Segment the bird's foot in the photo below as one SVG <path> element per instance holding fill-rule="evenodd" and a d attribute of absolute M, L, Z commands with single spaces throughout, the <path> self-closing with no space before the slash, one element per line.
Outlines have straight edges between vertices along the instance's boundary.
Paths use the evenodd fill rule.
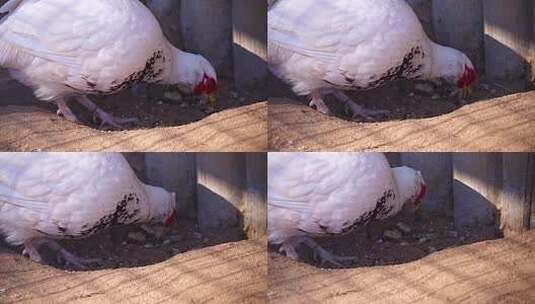
<path fill-rule="evenodd" d="M 107 125 L 117 129 L 123 130 L 125 124 L 135 123 L 139 123 L 139 120 L 136 118 L 118 118 L 111 115 L 103 110 L 99 108 L 98 108 L 94 111 L 93 116 L 93 120 L 96 124 L 98 119 L 99 121 L 100 119 L 100 124 L 99 129 L 102 129 Z"/>
<path fill-rule="evenodd" d="M 87 258 L 82 258 L 77 256 L 62 248 L 57 251 L 56 257 L 59 263 L 61 263 L 65 266 L 70 267 L 74 267 L 75 269 L 82 270 L 87 269 L 87 265 L 103 262 L 101 261 L 103 260 L 96 258 L 91 259 Z"/>
<path fill-rule="evenodd" d="M 56 103 L 58 107 L 58 109 L 56 113 L 58 116 L 62 116 L 66 119 L 72 122 L 76 123 L 80 123 L 80 121 L 72 111 L 67 105 L 65 101 L 57 101 Z"/>
<path fill-rule="evenodd" d="M 297 261 L 299 260 L 299 256 L 295 248 L 292 244 L 288 242 L 284 242 L 279 248 L 279 252 L 282 253 L 284 252 L 285 255 L 290 258 Z"/>
<path fill-rule="evenodd" d="M 303 243 L 312 249 L 314 254 L 314 259 L 318 262 L 323 266 L 327 262 L 340 267 L 347 267 L 351 265 L 359 259 L 354 256 L 344 257 L 335 255 L 329 252 L 317 244 L 314 240 L 308 238 L 303 240 Z"/>
<path fill-rule="evenodd" d="M 332 114 L 330 110 L 324 102 L 320 99 L 312 99 L 309 105 L 310 107 L 314 108 L 318 111 L 326 115 L 330 115 L 329 116 Z"/>
<path fill-rule="evenodd" d="M 388 115 L 390 111 L 382 110 L 373 110 L 367 109 L 361 106 L 350 100 L 346 102 L 346 113 L 351 114 L 353 119 L 354 119 L 358 117 L 361 117 L 367 120 L 374 120 L 374 116 L 381 116 Z"/>
<path fill-rule="evenodd" d="M 43 260 L 36 247 L 33 243 L 32 241 L 28 241 L 23 245 L 25 246 L 22 252 L 22 255 L 27 257 L 31 260 L 37 263 L 43 263 Z"/>

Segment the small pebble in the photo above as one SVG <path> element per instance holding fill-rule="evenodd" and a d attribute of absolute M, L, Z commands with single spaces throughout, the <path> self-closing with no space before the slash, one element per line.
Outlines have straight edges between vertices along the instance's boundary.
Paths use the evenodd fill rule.
<path fill-rule="evenodd" d="M 402 246 L 407 246 L 410 244 L 406 241 L 404 241 L 399 244 Z"/>
<path fill-rule="evenodd" d="M 495 89 L 493 89 L 489 92 L 493 95 L 496 95 L 497 94 L 497 90 Z"/>
<path fill-rule="evenodd" d="M 421 93 L 427 94 L 430 95 L 434 93 L 434 89 L 432 85 L 427 83 L 417 83 L 414 88 L 415 88 L 415 90 Z"/>
<path fill-rule="evenodd" d="M 150 244 L 145 244 L 143 247 L 148 249 L 156 247 L 154 245 L 149 243 Z"/>
<path fill-rule="evenodd" d="M 414 91 L 413 93 L 412 91 L 409 95 L 409 97 L 414 97 L 415 95 Z"/>
<path fill-rule="evenodd" d="M 448 235 L 451 237 L 457 238 L 458 236 L 458 232 L 456 231 L 448 231 Z"/>
<path fill-rule="evenodd" d="M 431 247 L 428 248 L 429 253 L 432 253 L 437 251 L 437 249 L 436 248 L 431 246 Z"/>
<path fill-rule="evenodd" d="M 159 100 L 155 103 L 158 105 L 163 105 L 163 101 Z"/>
<path fill-rule="evenodd" d="M 396 226 L 399 230 L 405 234 L 409 234 L 412 230 L 410 226 L 402 222 L 398 222 L 396 225 Z"/>
<path fill-rule="evenodd" d="M 173 242 L 169 239 L 167 239 L 163 241 L 163 245 L 168 245 L 172 243 Z"/>
<path fill-rule="evenodd" d="M 480 83 L 481 88 L 483 88 L 483 89 L 488 91 L 489 89 L 490 91 L 490 86 L 487 84 L 482 83 L 481 85 Z"/>
<path fill-rule="evenodd" d="M 8 290 L 6 288 L 0 288 L 0 294 L 4 293 Z"/>
<path fill-rule="evenodd" d="M 231 97 L 235 99 L 239 97 L 237 96 L 239 96 L 237 92 L 231 91 L 230 93 Z"/>
<path fill-rule="evenodd" d="M 425 237 L 422 237 L 418 239 L 418 244 L 422 244 L 428 241 L 429 241 L 429 239 Z"/>
<path fill-rule="evenodd" d="M 139 242 L 144 242 L 146 239 L 145 235 L 143 233 L 139 232 L 130 232 L 128 235 L 128 239 L 130 239 Z"/>
<path fill-rule="evenodd" d="M 383 235 L 386 239 L 395 240 L 400 240 L 402 237 L 402 233 L 396 230 L 386 230 Z"/>
<path fill-rule="evenodd" d="M 198 239 L 202 239 L 202 237 L 203 237 L 201 233 L 196 232 L 192 232 L 191 235 L 193 238 Z"/>
<path fill-rule="evenodd" d="M 442 97 L 438 94 L 434 94 L 432 97 L 432 100 L 437 100 L 441 98 Z"/>

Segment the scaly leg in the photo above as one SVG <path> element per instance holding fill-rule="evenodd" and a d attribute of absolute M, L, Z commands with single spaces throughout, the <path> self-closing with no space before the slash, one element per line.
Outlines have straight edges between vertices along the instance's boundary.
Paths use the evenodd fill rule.
<path fill-rule="evenodd" d="M 321 91 L 319 90 L 314 90 L 311 95 L 311 101 L 309 105 L 310 107 L 314 107 L 320 112 L 327 115 L 331 115 L 331 112 L 322 99 Z"/>
<path fill-rule="evenodd" d="M 68 120 L 75 123 L 80 123 L 79 119 L 78 119 L 69 107 L 64 99 L 60 99 L 55 101 L 58 107 L 57 114 L 58 116 L 62 116 L 66 118 Z"/>
<path fill-rule="evenodd" d="M 334 255 L 330 253 L 326 250 L 320 246 L 313 240 L 307 236 L 297 236 L 288 239 L 281 245 L 280 251 L 284 251 L 288 257 L 293 258 L 291 259 L 300 260 L 295 248 L 296 248 L 301 244 L 305 245 L 314 251 L 314 256 L 315 260 L 319 261 L 322 266 L 327 262 L 340 267 L 344 267 L 348 265 L 357 260 L 357 257 L 343 257 Z"/>
<path fill-rule="evenodd" d="M 102 261 L 99 259 L 86 259 L 78 257 L 61 247 L 56 241 L 43 238 L 37 238 L 29 240 L 24 243 L 25 249 L 24 247 L 23 254 L 24 256 L 28 256 L 32 261 L 39 263 L 43 263 L 43 260 L 41 256 L 38 251 L 38 247 L 45 245 L 51 249 L 56 252 L 56 256 L 58 260 L 64 262 L 64 266 L 72 266 L 78 269 L 86 269 L 86 264 L 96 263 Z"/>
<path fill-rule="evenodd" d="M 85 96 L 75 96 L 76 100 L 90 111 L 93 113 L 93 118 L 95 121 L 97 117 L 102 121 L 99 128 L 103 128 L 105 125 L 109 125 L 115 128 L 120 129 L 124 129 L 123 124 L 131 123 L 135 123 L 139 121 L 137 118 L 120 118 L 114 117 L 101 109 L 88 98 Z"/>
<path fill-rule="evenodd" d="M 346 94 L 338 90 L 334 90 L 330 92 L 340 101 L 344 102 L 346 105 L 346 111 L 351 111 L 353 119 L 359 116 L 364 118 L 368 120 L 373 120 L 373 116 L 381 115 L 385 115 L 389 113 L 389 111 L 381 110 L 373 110 L 367 109 L 359 105 L 349 98 Z"/>

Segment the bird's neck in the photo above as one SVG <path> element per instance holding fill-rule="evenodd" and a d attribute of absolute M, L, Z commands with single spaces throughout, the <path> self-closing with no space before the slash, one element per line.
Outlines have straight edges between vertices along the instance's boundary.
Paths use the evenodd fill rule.
<path fill-rule="evenodd" d="M 454 74 L 451 66 L 452 62 L 456 62 L 459 55 L 459 51 L 449 47 L 443 46 L 433 42 L 431 42 L 432 50 L 432 64 L 431 73 L 429 78 L 433 79 L 440 78 L 455 78 L 457 75 Z"/>
<path fill-rule="evenodd" d="M 163 84 L 171 85 L 184 84 L 184 85 L 188 84 L 192 85 L 195 81 L 195 70 L 197 59 L 197 55 L 185 52 L 178 49 L 173 46 L 169 45 L 167 58 L 169 58 L 167 65 L 167 72 L 161 82 Z"/>

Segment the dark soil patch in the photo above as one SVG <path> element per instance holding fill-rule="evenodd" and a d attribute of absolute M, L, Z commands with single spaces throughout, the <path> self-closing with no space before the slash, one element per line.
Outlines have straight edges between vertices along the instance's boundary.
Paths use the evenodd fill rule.
<path fill-rule="evenodd" d="M 58 242 L 67 250 L 80 257 L 102 259 L 101 263 L 89 265 L 88 270 L 123 268 L 143 266 L 159 263 L 173 256 L 187 251 L 229 242 L 233 242 L 246 239 L 241 228 L 228 229 L 221 231 L 200 233 L 195 221 L 187 219 L 178 219 L 168 232 L 159 238 L 150 233 L 145 232 L 140 226 L 124 226 L 111 229 L 85 239 L 68 241 L 64 240 Z M 63 265 L 56 260 L 53 253 L 44 246 L 40 250 L 47 263 L 57 268 L 66 269 Z M 145 240 L 137 241 L 129 237 L 129 232 L 143 235 Z M 22 253 L 22 247 L 12 249 Z M 0 242 L 0 246 L 10 247 L 4 243 Z"/>
<path fill-rule="evenodd" d="M 371 226 L 357 229 L 350 233 L 342 236 L 319 238 L 315 239 L 319 245 L 335 255 L 357 257 L 356 261 L 349 268 L 366 266 L 389 265 L 401 264 L 417 260 L 434 252 L 453 247 L 499 238 L 500 236 L 495 227 L 474 227 L 465 229 L 461 232 L 457 232 L 452 218 L 426 213 L 419 209 L 416 213 L 403 212 L 389 219 L 371 223 Z M 329 268 L 339 268 L 332 265 L 321 265 L 313 259 L 312 251 L 302 245 L 298 250 L 304 262 L 318 267 Z M 390 239 L 384 235 L 386 231 L 402 231 L 397 227 L 398 223 L 403 223 L 410 228 L 410 232 L 401 234 L 401 239 Z"/>

